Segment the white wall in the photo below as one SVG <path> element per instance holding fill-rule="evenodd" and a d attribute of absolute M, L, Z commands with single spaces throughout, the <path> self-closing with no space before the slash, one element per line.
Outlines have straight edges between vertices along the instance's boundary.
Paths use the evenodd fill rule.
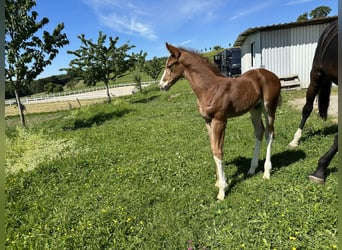
<path fill-rule="evenodd" d="M 252 34 L 245 40 L 241 48 L 241 53 L 242 57 L 241 62 L 241 67 L 242 73 L 252 68 L 264 67 L 272 71 L 280 77 L 288 75 L 298 75 L 301 83 L 301 87 L 308 87 L 310 80 L 310 73 L 312 62 L 318 39 L 320 35 L 328 24 L 318 24 L 305 26 L 267 31 L 259 31 Z M 255 45 L 255 54 L 254 67 L 251 64 L 251 45 L 254 41 Z"/>
<path fill-rule="evenodd" d="M 261 47 L 260 40 L 261 42 L 260 36 L 260 32 L 255 32 L 257 33 L 252 34 L 246 39 L 241 48 L 241 69 L 242 73 L 253 68 L 258 68 L 262 66 L 261 63 Z M 251 51 L 251 44 L 255 42 L 255 55 L 253 63 L 254 64 L 252 67 L 252 61 L 251 56 L 252 58 Z"/>

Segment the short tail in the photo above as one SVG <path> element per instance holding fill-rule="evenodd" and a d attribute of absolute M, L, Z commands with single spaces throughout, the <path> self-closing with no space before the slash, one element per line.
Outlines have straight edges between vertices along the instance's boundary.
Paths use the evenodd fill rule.
<path fill-rule="evenodd" d="M 328 80 L 326 80 L 322 85 L 318 93 L 318 109 L 320 117 L 324 119 L 325 120 L 327 119 L 329 103 L 330 103 L 330 97 L 332 82 Z"/>

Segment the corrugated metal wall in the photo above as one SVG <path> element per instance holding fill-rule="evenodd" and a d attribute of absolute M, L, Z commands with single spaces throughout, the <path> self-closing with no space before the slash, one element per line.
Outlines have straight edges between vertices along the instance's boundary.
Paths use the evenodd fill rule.
<path fill-rule="evenodd" d="M 280 77 L 290 75 L 298 75 L 301 83 L 301 87 L 308 87 L 310 80 L 310 71 L 314 54 L 320 34 L 328 24 L 318 24 L 314 25 L 311 25 L 299 27 L 274 30 L 258 32 L 251 35 L 247 38 L 241 48 L 242 54 L 242 61 L 241 59 L 242 73 L 252 68 L 263 67 L 267 68 L 275 73 Z M 251 44 L 254 42 L 257 48 L 253 67 L 251 64 Z"/>
<path fill-rule="evenodd" d="M 287 75 L 293 73 L 290 68 L 291 62 L 291 50 L 290 43 L 291 37 L 291 31 L 288 29 L 284 29 L 280 30 L 275 30 L 267 32 L 261 32 L 262 50 L 262 65 L 266 68 L 277 74 L 278 76 L 282 76 Z"/>
<path fill-rule="evenodd" d="M 310 82 L 310 73 L 313 59 L 318 40 L 320 35 L 328 24 L 320 24 L 318 25 L 312 25 L 304 27 L 298 27 L 291 29 L 291 71 L 298 75 L 303 87 L 308 87 Z"/>

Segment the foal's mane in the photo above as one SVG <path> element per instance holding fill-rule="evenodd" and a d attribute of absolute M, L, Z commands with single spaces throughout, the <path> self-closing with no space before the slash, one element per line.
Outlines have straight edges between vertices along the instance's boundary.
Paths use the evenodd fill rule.
<path fill-rule="evenodd" d="M 203 55 L 196 51 L 191 49 L 187 49 L 182 47 L 178 48 L 189 53 L 197 58 L 207 66 L 215 75 L 219 76 L 223 76 L 219 69 L 214 63 L 210 62 L 208 58 L 203 56 Z"/>

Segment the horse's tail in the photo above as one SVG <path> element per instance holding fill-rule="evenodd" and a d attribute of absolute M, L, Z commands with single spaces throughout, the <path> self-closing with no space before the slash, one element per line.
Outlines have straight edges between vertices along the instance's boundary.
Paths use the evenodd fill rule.
<path fill-rule="evenodd" d="M 318 108 L 320 117 L 324 119 L 325 120 L 327 119 L 328 109 L 330 101 L 330 97 L 332 82 L 327 79 L 326 79 L 324 83 L 321 84 L 321 87 L 318 93 Z"/>
<path fill-rule="evenodd" d="M 277 105 L 279 107 L 283 106 L 282 105 L 282 97 L 280 93 L 279 95 Z"/>

